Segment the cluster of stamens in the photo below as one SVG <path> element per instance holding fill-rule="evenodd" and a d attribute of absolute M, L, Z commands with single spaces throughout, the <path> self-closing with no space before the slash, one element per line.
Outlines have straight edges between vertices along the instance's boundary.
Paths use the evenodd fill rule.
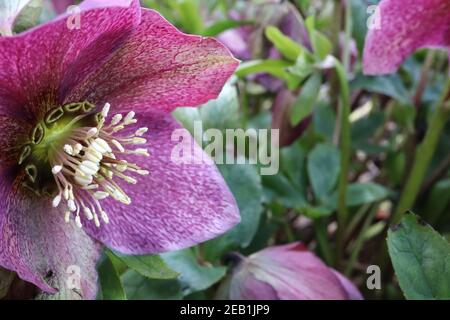
<path fill-rule="evenodd" d="M 136 155 L 149 156 L 147 149 L 136 147 L 147 143 L 143 135 L 147 132 L 147 128 L 140 128 L 131 134 L 120 134 L 127 126 L 137 124 L 133 110 L 126 115 L 117 114 L 106 124 L 110 106 L 106 103 L 101 112 L 95 115 L 95 126 L 87 125 L 92 123 L 85 119 L 94 116 L 88 112 L 75 116 L 65 127 L 72 128 L 69 134 L 48 159 L 56 188 L 52 202 L 53 207 L 65 206 L 65 221 L 70 223 L 72 216 L 78 227 L 82 228 L 82 221 L 80 215 L 84 215 L 88 221 L 92 220 L 98 228 L 102 222 L 109 224 L 109 217 L 100 202 L 109 197 L 126 204 L 130 204 L 131 200 L 124 190 L 117 184 L 116 177 L 130 184 L 137 184 L 136 178 L 130 175 L 149 175 L 148 171 L 143 169 L 134 163 L 130 163 L 123 159 L 124 155 Z"/>

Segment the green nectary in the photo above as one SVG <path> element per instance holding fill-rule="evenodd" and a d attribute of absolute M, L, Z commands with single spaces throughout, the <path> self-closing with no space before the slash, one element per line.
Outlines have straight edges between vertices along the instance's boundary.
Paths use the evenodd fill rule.
<path fill-rule="evenodd" d="M 82 127 L 96 127 L 102 119 L 101 113 L 94 113 L 95 106 L 88 102 L 81 102 L 79 103 L 73 103 L 51 109 L 34 127 L 30 133 L 29 139 L 23 147 L 18 160 L 19 165 L 24 169 L 27 178 L 23 183 L 23 185 L 34 192 L 39 195 L 46 194 L 50 195 L 57 189 L 55 183 L 52 172 L 52 163 L 57 162 L 57 151 L 62 149 L 68 138 L 69 140 L 74 129 Z"/>

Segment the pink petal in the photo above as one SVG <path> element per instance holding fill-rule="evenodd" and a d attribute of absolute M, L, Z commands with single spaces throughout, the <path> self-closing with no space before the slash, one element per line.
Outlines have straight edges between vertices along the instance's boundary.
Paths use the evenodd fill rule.
<path fill-rule="evenodd" d="M 109 216 L 110 223 L 96 228 L 92 222 L 84 222 L 88 233 L 109 247 L 126 254 L 145 254 L 176 250 L 194 245 L 216 237 L 233 227 L 240 220 L 236 202 L 219 172 L 214 164 L 177 164 L 171 160 L 171 153 L 178 141 L 171 141 L 171 136 L 174 130 L 181 127 L 168 115 L 147 114 L 139 117 L 139 126 L 144 126 L 149 128 L 147 139 L 150 157 L 134 156 L 126 160 L 138 164 L 151 172 L 148 176 L 139 176 L 137 185 L 121 184 L 132 200 L 131 204 L 127 206 L 109 198 L 102 201 L 102 206 Z M 201 155 L 203 152 L 196 144 L 192 147 Z"/>
<path fill-rule="evenodd" d="M 363 298 L 362 294 L 359 291 L 356 287 L 350 280 L 340 273 L 335 270 L 332 270 L 340 282 L 347 294 L 349 300 L 362 300 Z"/>
<path fill-rule="evenodd" d="M 1 179 L 0 192 L 1 198 L 0 225 L 0 266 L 17 272 L 19 277 L 34 284 L 47 293 L 58 293 L 58 298 L 69 299 L 94 299 L 97 291 L 97 275 L 95 267 L 100 251 L 100 246 L 93 241 L 81 230 L 76 227 L 74 223 L 68 224 L 64 222 L 64 214 L 53 209 L 49 200 L 44 202 L 21 187 L 13 184 L 11 176 L 3 172 Z M 68 284 L 68 280 L 73 271 L 77 275 L 79 269 L 80 281 L 80 288 L 73 290 Z M 78 282 L 72 282 L 76 288 Z"/>
<path fill-rule="evenodd" d="M 255 277 L 272 285 L 276 291 L 280 299 L 285 300 L 291 300 L 295 299 L 304 300 L 344 300 L 348 298 L 338 279 L 328 267 L 318 258 L 310 252 L 294 250 L 289 250 L 288 246 L 271 247 L 266 253 L 264 250 L 254 255 L 253 260 L 260 268 L 252 270 Z"/>
<path fill-rule="evenodd" d="M 450 1 L 446 0 L 412 0 L 407 2 L 400 0 L 382 0 L 379 7 L 380 13 L 380 28 L 370 30 L 367 36 L 364 52 L 363 65 L 365 74 L 375 75 L 395 72 L 405 59 L 417 49 L 425 47 L 444 47 L 448 49 L 450 46 Z"/>
<path fill-rule="evenodd" d="M 62 82 L 65 77 L 71 77 L 75 79 L 82 79 L 87 75 L 97 69 L 97 65 L 102 63 L 112 51 L 124 41 L 124 35 L 128 34 L 140 21 L 140 11 L 139 2 L 135 1 L 129 8 L 118 7 L 81 11 L 80 29 L 69 30 L 68 26 L 69 16 L 62 16 L 58 19 L 13 37 L 0 38 L 0 107 L 7 108 L 21 114 L 23 118 L 32 120 L 41 116 L 43 112 L 63 102 L 64 94 L 67 89 Z M 81 60 L 89 62 L 84 64 L 79 62 Z M 74 69 L 74 64 L 79 69 Z"/>
<path fill-rule="evenodd" d="M 21 144 L 22 141 L 29 139 L 28 133 L 31 132 L 31 127 L 29 123 L 20 119 L 7 115 L 2 115 L 0 106 L 0 133 L 1 131 L 0 140 L 0 174 L 8 168 L 13 165 L 17 165 L 21 150 L 17 148 L 17 145 Z"/>
<path fill-rule="evenodd" d="M 92 102 L 101 104 L 108 101 L 113 106 L 121 105 L 121 111 L 133 110 L 137 111 L 156 110 L 170 111 L 179 106 L 196 106 L 217 97 L 228 78 L 232 75 L 238 64 L 225 47 L 214 39 L 183 34 L 168 22 L 157 12 L 150 10 L 142 9 L 142 20 L 140 25 L 123 45 L 116 51 L 111 56 L 102 69 L 83 80 L 72 81 L 68 88 L 74 85 L 65 101 L 77 101 L 88 100 Z"/>

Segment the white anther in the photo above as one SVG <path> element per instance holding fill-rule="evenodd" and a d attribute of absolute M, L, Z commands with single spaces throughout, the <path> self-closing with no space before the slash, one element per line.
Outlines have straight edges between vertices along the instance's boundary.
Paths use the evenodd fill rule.
<path fill-rule="evenodd" d="M 84 206 L 83 211 L 87 219 L 90 221 L 94 219 L 94 217 L 91 210 L 87 207 L 85 207 Z"/>
<path fill-rule="evenodd" d="M 80 171 L 78 169 L 74 178 L 76 182 L 80 185 L 84 187 L 86 187 L 92 183 L 93 179 L 94 178 L 90 175 L 86 175 Z"/>
<path fill-rule="evenodd" d="M 65 200 L 68 200 L 69 198 L 69 191 L 67 185 L 64 190 L 64 191 L 63 195 Z"/>
<path fill-rule="evenodd" d="M 149 171 L 147 170 L 137 170 L 137 173 L 140 175 L 149 175 Z"/>
<path fill-rule="evenodd" d="M 79 215 L 78 214 L 75 218 L 76 225 L 78 228 L 82 228 L 82 225 L 81 220 Z"/>
<path fill-rule="evenodd" d="M 70 199 L 69 199 L 67 203 L 68 207 L 71 212 L 73 212 L 77 210 L 76 204 L 75 204 L 74 200 Z"/>
<path fill-rule="evenodd" d="M 125 128 L 125 127 L 124 125 L 120 125 L 115 127 L 114 127 L 112 131 L 114 132 L 112 133 L 115 133 Z"/>
<path fill-rule="evenodd" d="M 72 146 L 68 144 L 65 144 L 63 148 L 63 149 L 67 154 L 72 155 L 73 155 L 73 151 L 74 151 Z"/>
<path fill-rule="evenodd" d="M 116 167 L 116 168 L 119 172 L 123 172 L 127 170 L 127 164 L 118 164 Z"/>
<path fill-rule="evenodd" d="M 116 140 L 114 139 L 111 141 L 117 149 L 121 152 L 125 152 L 125 151 L 124 147 Z"/>
<path fill-rule="evenodd" d="M 125 176 L 124 179 L 125 181 L 131 184 L 136 184 L 137 182 L 138 181 L 134 178 L 127 176 Z"/>
<path fill-rule="evenodd" d="M 149 154 L 147 150 L 148 149 L 141 148 L 137 148 L 139 149 L 134 150 L 134 154 L 135 153 L 140 155 L 149 156 Z"/>
<path fill-rule="evenodd" d="M 91 147 L 89 147 L 86 151 L 84 156 L 86 159 L 98 164 L 99 164 L 102 159 L 103 159 L 103 154 Z"/>
<path fill-rule="evenodd" d="M 83 189 L 86 190 L 91 190 L 98 189 L 99 187 L 99 185 L 97 184 L 91 184 L 89 185 L 83 186 Z"/>
<path fill-rule="evenodd" d="M 94 217 L 94 223 L 97 228 L 101 227 L 100 226 L 100 222 L 96 213 L 95 212 L 93 213 Z"/>
<path fill-rule="evenodd" d="M 118 114 L 114 115 L 111 121 L 111 126 L 115 126 L 121 121 L 123 117 L 122 114 Z"/>
<path fill-rule="evenodd" d="M 83 146 L 79 143 L 77 143 L 73 148 L 73 154 L 74 156 L 79 154 L 83 148 Z"/>
<path fill-rule="evenodd" d="M 124 123 L 127 124 L 131 123 L 134 119 L 135 113 L 134 111 L 130 111 L 126 116 L 124 119 Z"/>
<path fill-rule="evenodd" d="M 103 106 L 102 113 L 101 111 L 103 117 L 106 118 L 108 115 L 110 109 L 110 105 L 109 103 L 105 103 L 104 108 Z"/>
<path fill-rule="evenodd" d="M 144 138 L 136 137 L 132 139 L 132 143 L 135 144 L 144 144 L 148 141 Z"/>
<path fill-rule="evenodd" d="M 88 139 L 93 137 L 98 133 L 98 129 L 96 127 L 92 127 L 94 128 L 89 129 L 86 135 L 87 140 Z"/>
<path fill-rule="evenodd" d="M 60 173 L 63 168 L 63 166 L 61 165 L 56 165 L 52 167 L 52 173 L 55 175 L 59 173 Z"/>
<path fill-rule="evenodd" d="M 108 197 L 110 195 L 106 192 L 100 191 L 98 191 L 93 194 L 94 198 L 98 200 L 102 200 Z"/>
<path fill-rule="evenodd" d="M 52 204 L 52 206 L 55 208 L 59 206 L 60 203 L 62 198 L 61 194 L 59 194 L 53 199 Z"/>
<path fill-rule="evenodd" d="M 92 147 L 99 152 L 103 154 L 112 152 L 112 150 L 111 148 L 106 141 L 100 138 L 96 138 L 91 144 Z"/>
<path fill-rule="evenodd" d="M 67 211 L 66 210 L 64 219 L 66 223 L 69 223 L 70 221 L 71 212 L 69 211 Z"/>
<path fill-rule="evenodd" d="M 137 136 L 141 136 L 145 134 L 148 130 L 148 128 L 146 127 L 144 127 L 139 129 L 135 132 L 136 137 Z"/>
<path fill-rule="evenodd" d="M 84 160 L 78 167 L 81 172 L 86 176 L 92 176 L 98 173 L 99 169 L 99 166 L 95 163 L 89 160 Z"/>
<path fill-rule="evenodd" d="M 102 220 L 107 224 L 109 224 L 109 218 L 107 214 L 105 213 L 107 212 L 101 211 L 101 214 L 100 212 Z"/>

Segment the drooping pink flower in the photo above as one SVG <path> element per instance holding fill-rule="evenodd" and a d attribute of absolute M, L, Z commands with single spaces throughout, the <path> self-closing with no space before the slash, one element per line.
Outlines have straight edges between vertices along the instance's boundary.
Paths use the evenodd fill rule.
<path fill-rule="evenodd" d="M 169 114 L 177 106 L 196 106 L 216 97 L 238 63 L 217 40 L 182 34 L 155 11 L 142 9 L 137 0 L 115 1 L 112 7 L 108 1 L 82 2 L 79 26 L 67 23 L 71 16 L 63 16 L 16 36 L 0 38 L 0 217 L 0 266 L 17 272 L 22 279 L 33 283 L 47 293 L 59 293 L 66 298 L 94 298 L 97 290 L 97 276 L 95 267 L 100 251 L 100 243 L 126 254 L 147 254 L 179 249 L 213 238 L 229 229 L 240 220 L 235 200 L 217 169 L 211 164 L 179 164 L 171 161 L 172 148 L 179 142 L 171 139 L 172 132 L 180 126 Z M 67 277 L 75 270 L 80 272 L 81 288 L 67 288 Z"/>
<path fill-rule="evenodd" d="M 246 258 L 242 257 L 232 272 L 228 285 L 228 297 L 232 299 L 261 300 L 337 300 L 362 299 L 361 295 L 354 285 L 343 276 L 327 266 L 317 257 L 313 253 L 306 251 L 299 242 L 286 245 L 269 247 Z"/>
<path fill-rule="evenodd" d="M 406 58 L 417 49 L 425 47 L 437 47 L 450 49 L 450 1 L 446 0 L 412 0 L 406 2 L 402 0 L 381 0 L 378 10 L 375 14 L 373 27 L 369 32 L 366 38 L 363 61 L 364 73 L 371 75 L 377 75 L 395 72 Z"/>

